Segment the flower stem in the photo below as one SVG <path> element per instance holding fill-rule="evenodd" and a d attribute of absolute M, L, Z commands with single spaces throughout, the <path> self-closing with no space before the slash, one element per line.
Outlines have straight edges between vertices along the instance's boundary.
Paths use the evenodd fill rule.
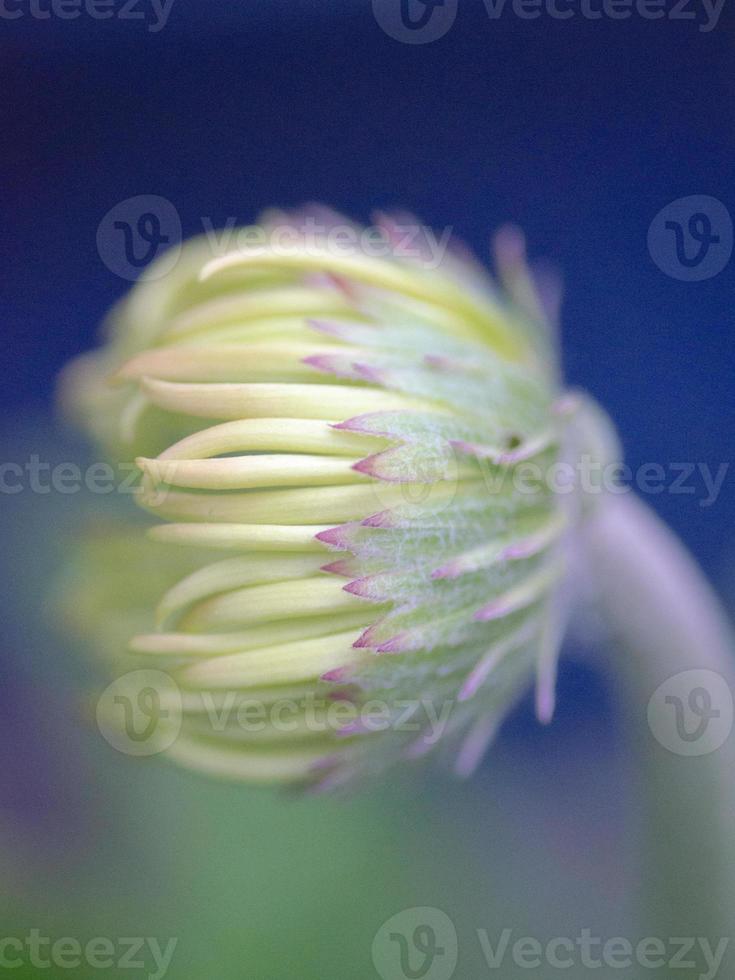
<path fill-rule="evenodd" d="M 722 712 L 717 724 L 726 724 L 731 714 L 725 685 L 735 692 L 735 661 L 732 634 L 720 604 L 690 555 L 663 523 L 640 501 L 627 494 L 607 500 L 590 522 L 585 535 L 585 548 L 599 588 L 600 607 L 618 644 L 614 667 L 620 679 L 631 742 L 640 761 L 639 777 L 644 791 L 645 825 L 641 863 L 641 893 L 640 936 L 655 936 L 667 943 L 674 937 L 707 937 L 714 951 L 721 939 L 732 936 L 735 911 L 735 737 L 731 730 L 721 747 L 695 757 L 678 754 L 675 697 L 664 704 L 671 709 L 671 740 L 666 747 L 655 738 L 647 721 L 649 700 L 661 684 L 684 670 L 710 671 L 718 676 L 720 704 L 715 697 L 711 707 Z M 684 958 L 697 968 L 677 970 L 677 977 L 735 976 L 735 940 L 731 940 L 716 974 L 703 967 L 701 948 Z M 656 975 L 670 975 L 665 967 Z"/>

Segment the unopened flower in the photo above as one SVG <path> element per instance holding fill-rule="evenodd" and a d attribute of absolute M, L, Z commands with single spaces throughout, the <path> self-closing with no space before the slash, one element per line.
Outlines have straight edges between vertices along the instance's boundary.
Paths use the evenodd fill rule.
<path fill-rule="evenodd" d="M 377 257 L 357 234 L 352 252 L 336 246 L 328 234 L 306 239 L 304 215 L 267 217 L 260 242 L 213 258 L 208 241 L 189 242 L 174 272 L 141 282 L 112 316 L 107 346 L 72 369 L 66 386 L 89 431 L 118 459 L 135 459 L 142 476 L 138 503 L 163 521 L 148 532 L 158 545 L 199 557 L 197 567 L 161 595 L 148 632 L 130 638 L 131 663 L 165 669 L 182 693 L 181 729 L 167 752 L 183 763 L 245 780 L 338 783 L 445 744 L 453 748 L 457 770 L 468 773 L 535 673 L 539 716 L 547 721 L 553 711 L 555 667 L 566 615 L 569 542 L 587 504 L 573 482 L 564 493 L 547 475 L 563 462 L 571 473 L 583 454 L 613 459 L 615 448 L 602 414 L 586 398 L 561 391 L 553 335 L 554 297 L 529 274 L 519 233 L 506 229 L 495 242 L 501 286 L 454 245 L 437 268 L 428 254 L 399 255 L 400 219 L 382 218 L 376 223 L 387 253 Z M 275 230 L 292 232 L 288 247 L 275 244 Z"/>

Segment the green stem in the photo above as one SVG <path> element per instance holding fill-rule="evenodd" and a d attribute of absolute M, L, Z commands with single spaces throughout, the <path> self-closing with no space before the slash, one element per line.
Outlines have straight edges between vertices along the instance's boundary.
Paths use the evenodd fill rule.
<path fill-rule="evenodd" d="M 705 674 L 702 686 L 712 697 L 711 707 L 723 713 L 714 724 L 727 726 L 729 707 L 727 689 L 735 692 L 735 663 L 732 635 L 720 604 L 695 563 L 677 539 L 642 502 L 628 495 L 608 499 L 590 522 L 585 537 L 585 546 L 599 589 L 600 606 L 618 644 L 614 667 L 621 681 L 631 742 L 640 761 L 640 777 L 644 791 L 645 823 L 641 864 L 641 893 L 640 936 L 655 936 L 667 943 L 672 937 L 707 937 L 714 950 L 721 938 L 732 937 L 735 920 L 735 735 L 731 732 L 720 748 L 692 758 L 677 754 L 684 744 L 676 725 L 676 703 L 659 698 L 658 718 L 671 725 L 669 738 L 664 727 L 663 746 L 653 735 L 648 722 L 648 701 L 663 682 L 685 670 L 711 671 L 726 682 Z M 677 978 L 712 976 L 704 965 L 699 945 L 687 959 L 697 961 L 697 968 L 676 970 Z M 731 939 L 716 977 L 735 978 L 735 940 Z M 688 685 L 680 680 L 666 691 L 685 697 Z M 696 731 L 697 715 L 686 714 L 687 733 Z M 646 970 L 646 975 L 672 976 L 665 967 L 660 973 Z"/>

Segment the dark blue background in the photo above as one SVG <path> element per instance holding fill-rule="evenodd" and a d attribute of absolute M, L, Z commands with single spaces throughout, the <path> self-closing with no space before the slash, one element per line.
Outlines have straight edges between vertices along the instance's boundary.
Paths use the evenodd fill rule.
<path fill-rule="evenodd" d="M 11 427 L 52 413 L 55 375 L 68 358 L 93 344 L 98 323 L 113 301 L 130 287 L 105 267 L 95 247 L 98 222 L 114 204 L 136 194 L 163 195 L 177 207 L 186 235 L 201 231 L 201 219 L 250 221 L 263 206 L 322 200 L 365 220 L 373 207 L 408 207 L 438 229 L 450 225 L 484 256 L 491 230 L 508 219 L 524 226 L 534 256 L 548 256 L 564 271 L 567 293 L 564 314 L 564 362 L 569 381 L 589 387 L 618 423 L 629 463 L 730 462 L 735 431 L 734 260 L 715 278 L 692 284 L 667 277 L 650 258 L 645 240 L 650 221 L 669 201 L 690 194 L 713 195 L 735 215 L 735 46 L 727 8 L 715 31 L 701 34 L 693 21 L 489 19 L 481 0 L 461 0 L 454 28 L 433 44 L 410 46 L 389 38 L 378 26 L 366 0 L 174 0 L 170 21 L 158 35 L 136 22 L 0 20 L 0 131 L 3 145 L 1 278 L 4 367 L 0 401 Z M 17 679 L 6 690 L 8 799 L 54 825 L 79 808 L 63 741 L 58 738 L 53 691 L 32 714 L 38 690 Z M 698 496 L 659 495 L 648 500 L 687 542 L 730 603 L 735 589 L 735 473 L 729 473 L 715 507 L 701 508 Z M 601 679 L 587 668 L 564 666 L 553 740 L 581 727 L 596 745 L 606 740 L 611 710 Z M 46 557 L 29 558 L 25 546 L 6 544 L 12 607 L 19 557 L 24 571 L 16 590 L 33 592 Z M 18 679 L 27 668 L 30 637 L 24 614 L 10 612 L 7 645 Z M 5 519 L 17 525 L 50 505 L 40 496 Z M 528 735 L 532 710 L 527 706 L 516 720 L 516 734 Z M 29 604 L 35 621 L 43 598 L 34 595 Z M 36 731 L 42 716 L 51 734 Z"/>
<path fill-rule="evenodd" d="M 526 228 L 533 254 L 549 256 L 565 273 L 564 358 L 569 380 L 589 387 L 617 420 L 630 462 L 703 461 L 715 468 L 731 457 L 735 416 L 735 356 L 732 350 L 734 261 L 708 282 L 686 283 L 664 276 L 647 254 L 646 233 L 653 216 L 669 201 L 688 194 L 713 194 L 735 214 L 733 175 L 735 50 L 727 7 L 716 29 L 703 34 L 691 20 L 520 20 L 509 13 L 492 22 L 480 0 L 460 0 L 456 23 L 444 37 L 426 46 L 397 43 L 378 27 L 369 0 L 227 2 L 220 0 L 175 0 L 167 27 L 155 35 L 138 21 L 0 19 L 3 158 L 2 211 L 5 372 L 0 398 L 12 415 L 51 405 L 55 373 L 70 356 L 90 345 L 103 312 L 128 287 L 102 264 L 94 237 L 101 217 L 117 202 L 136 194 L 161 194 L 176 204 L 186 235 L 201 230 L 202 215 L 221 225 L 231 216 L 247 222 L 262 206 L 322 199 L 364 220 L 374 206 L 407 206 L 436 227 L 450 225 L 483 254 L 490 230 L 509 218 Z M 715 507 L 701 508 L 697 497 L 663 495 L 651 499 L 722 585 L 732 556 L 735 479 L 730 473 Z"/>
<path fill-rule="evenodd" d="M 109 208 L 134 195 L 161 195 L 176 205 L 186 236 L 202 231 L 202 219 L 248 222 L 262 207 L 322 200 L 365 221 L 374 207 L 406 207 L 439 229 L 449 225 L 485 257 L 492 229 L 509 219 L 526 229 L 532 256 L 548 256 L 565 273 L 564 360 L 568 381 L 590 388 L 618 423 L 629 463 L 731 462 L 735 432 L 734 261 L 709 281 L 687 283 L 665 276 L 648 255 L 646 231 L 660 208 L 685 195 L 712 195 L 735 216 L 735 40 L 727 8 L 715 30 L 702 34 L 694 21 L 489 19 L 482 0 L 461 0 L 453 29 L 431 45 L 401 45 L 381 31 L 366 0 L 176 0 L 168 24 L 158 35 L 136 21 L 0 19 L 0 308 L 4 354 L 0 432 L 10 437 L 0 460 L 69 459 L 69 443 L 50 434 L 56 372 L 74 355 L 92 345 L 104 313 L 130 286 L 107 268 L 97 252 L 96 229 Z M 339 947 L 350 916 L 370 932 L 380 904 L 445 906 L 468 926 L 526 922 L 525 908 L 585 906 L 585 925 L 606 909 L 608 935 L 622 934 L 613 914 L 639 888 L 638 877 L 625 879 L 631 800 L 614 680 L 570 650 L 562 665 L 556 721 L 539 731 L 529 699 L 516 713 L 478 779 L 463 786 L 437 781 L 442 807 L 424 797 L 367 807 L 364 825 L 333 810 L 261 809 L 240 791 L 154 764 L 133 769 L 99 737 L 84 699 L 95 670 L 52 621 L 53 586 L 89 516 L 90 500 L 27 493 L 0 497 L 2 597 L 0 601 L 0 763 L 2 795 L 0 858 L 10 905 L 25 929 L 59 915 L 56 935 L 182 935 L 181 976 L 193 951 L 220 960 L 197 976 L 242 976 L 241 948 L 258 929 L 275 946 L 269 976 L 285 976 L 282 958 L 298 939 L 297 916 L 313 949 Z M 648 499 L 692 548 L 732 610 L 735 602 L 735 463 L 714 506 L 702 509 L 700 496 L 662 494 Z M 298 968 L 300 976 L 357 975 L 353 962 L 339 970 Z M 344 860 L 352 834 L 364 846 L 364 867 Z M 382 853 L 402 874 L 382 880 Z M 110 497 L 93 502 L 98 516 L 115 508 Z M 452 866 L 434 879 L 421 863 Z M 501 875 L 491 866 L 501 852 L 510 860 Z M 17 879 L 9 876 L 8 853 L 18 862 Z M 372 892 L 362 882 L 374 864 Z"/>

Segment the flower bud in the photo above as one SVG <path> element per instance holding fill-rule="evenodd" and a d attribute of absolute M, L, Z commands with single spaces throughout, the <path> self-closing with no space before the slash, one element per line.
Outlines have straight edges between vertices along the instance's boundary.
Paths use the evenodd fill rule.
<path fill-rule="evenodd" d="M 539 717 L 548 721 L 552 712 L 556 660 L 565 622 L 569 541 L 587 506 L 574 475 L 579 457 L 614 458 L 618 450 L 602 416 L 586 398 L 560 391 L 553 332 L 555 289 L 530 275 L 520 234 L 507 228 L 496 239 L 500 286 L 456 245 L 435 265 L 426 254 L 399 255 L 401 220 L 381 217 L 376 224 L 385 255 L 366 248 L 357 228 L 352 251 L 334 246 L 335 216 L 322 236 L 304 233 L 310 213 L 265 218 L 258 243 L 213 258 L 207 241 L 191 241 L 173 272 L 141 281 L 112 315 L 105 348 L 73 366 L 65 381 L 66 400 L 94 437 L 118 460 L 134 460 L 142 473 L 137 502 L 160 521 L 148 535 L 170 551 L 202 556 L 201 561 L 160 596 L 149 631 L 131 638 L 131 662 L 167 672 L 182 693 L 181 729 L 167 752 L 178 761 L 225 776 L 258 781 L 291 781 L 334 786 L 443 745 L 452 745 L 458 771 L 468 773 L 535 673 Z M 242 712 L 219 713 L 216 726 L 206 705 L 259 705 L 261 726 L 243 724 Z"/>

